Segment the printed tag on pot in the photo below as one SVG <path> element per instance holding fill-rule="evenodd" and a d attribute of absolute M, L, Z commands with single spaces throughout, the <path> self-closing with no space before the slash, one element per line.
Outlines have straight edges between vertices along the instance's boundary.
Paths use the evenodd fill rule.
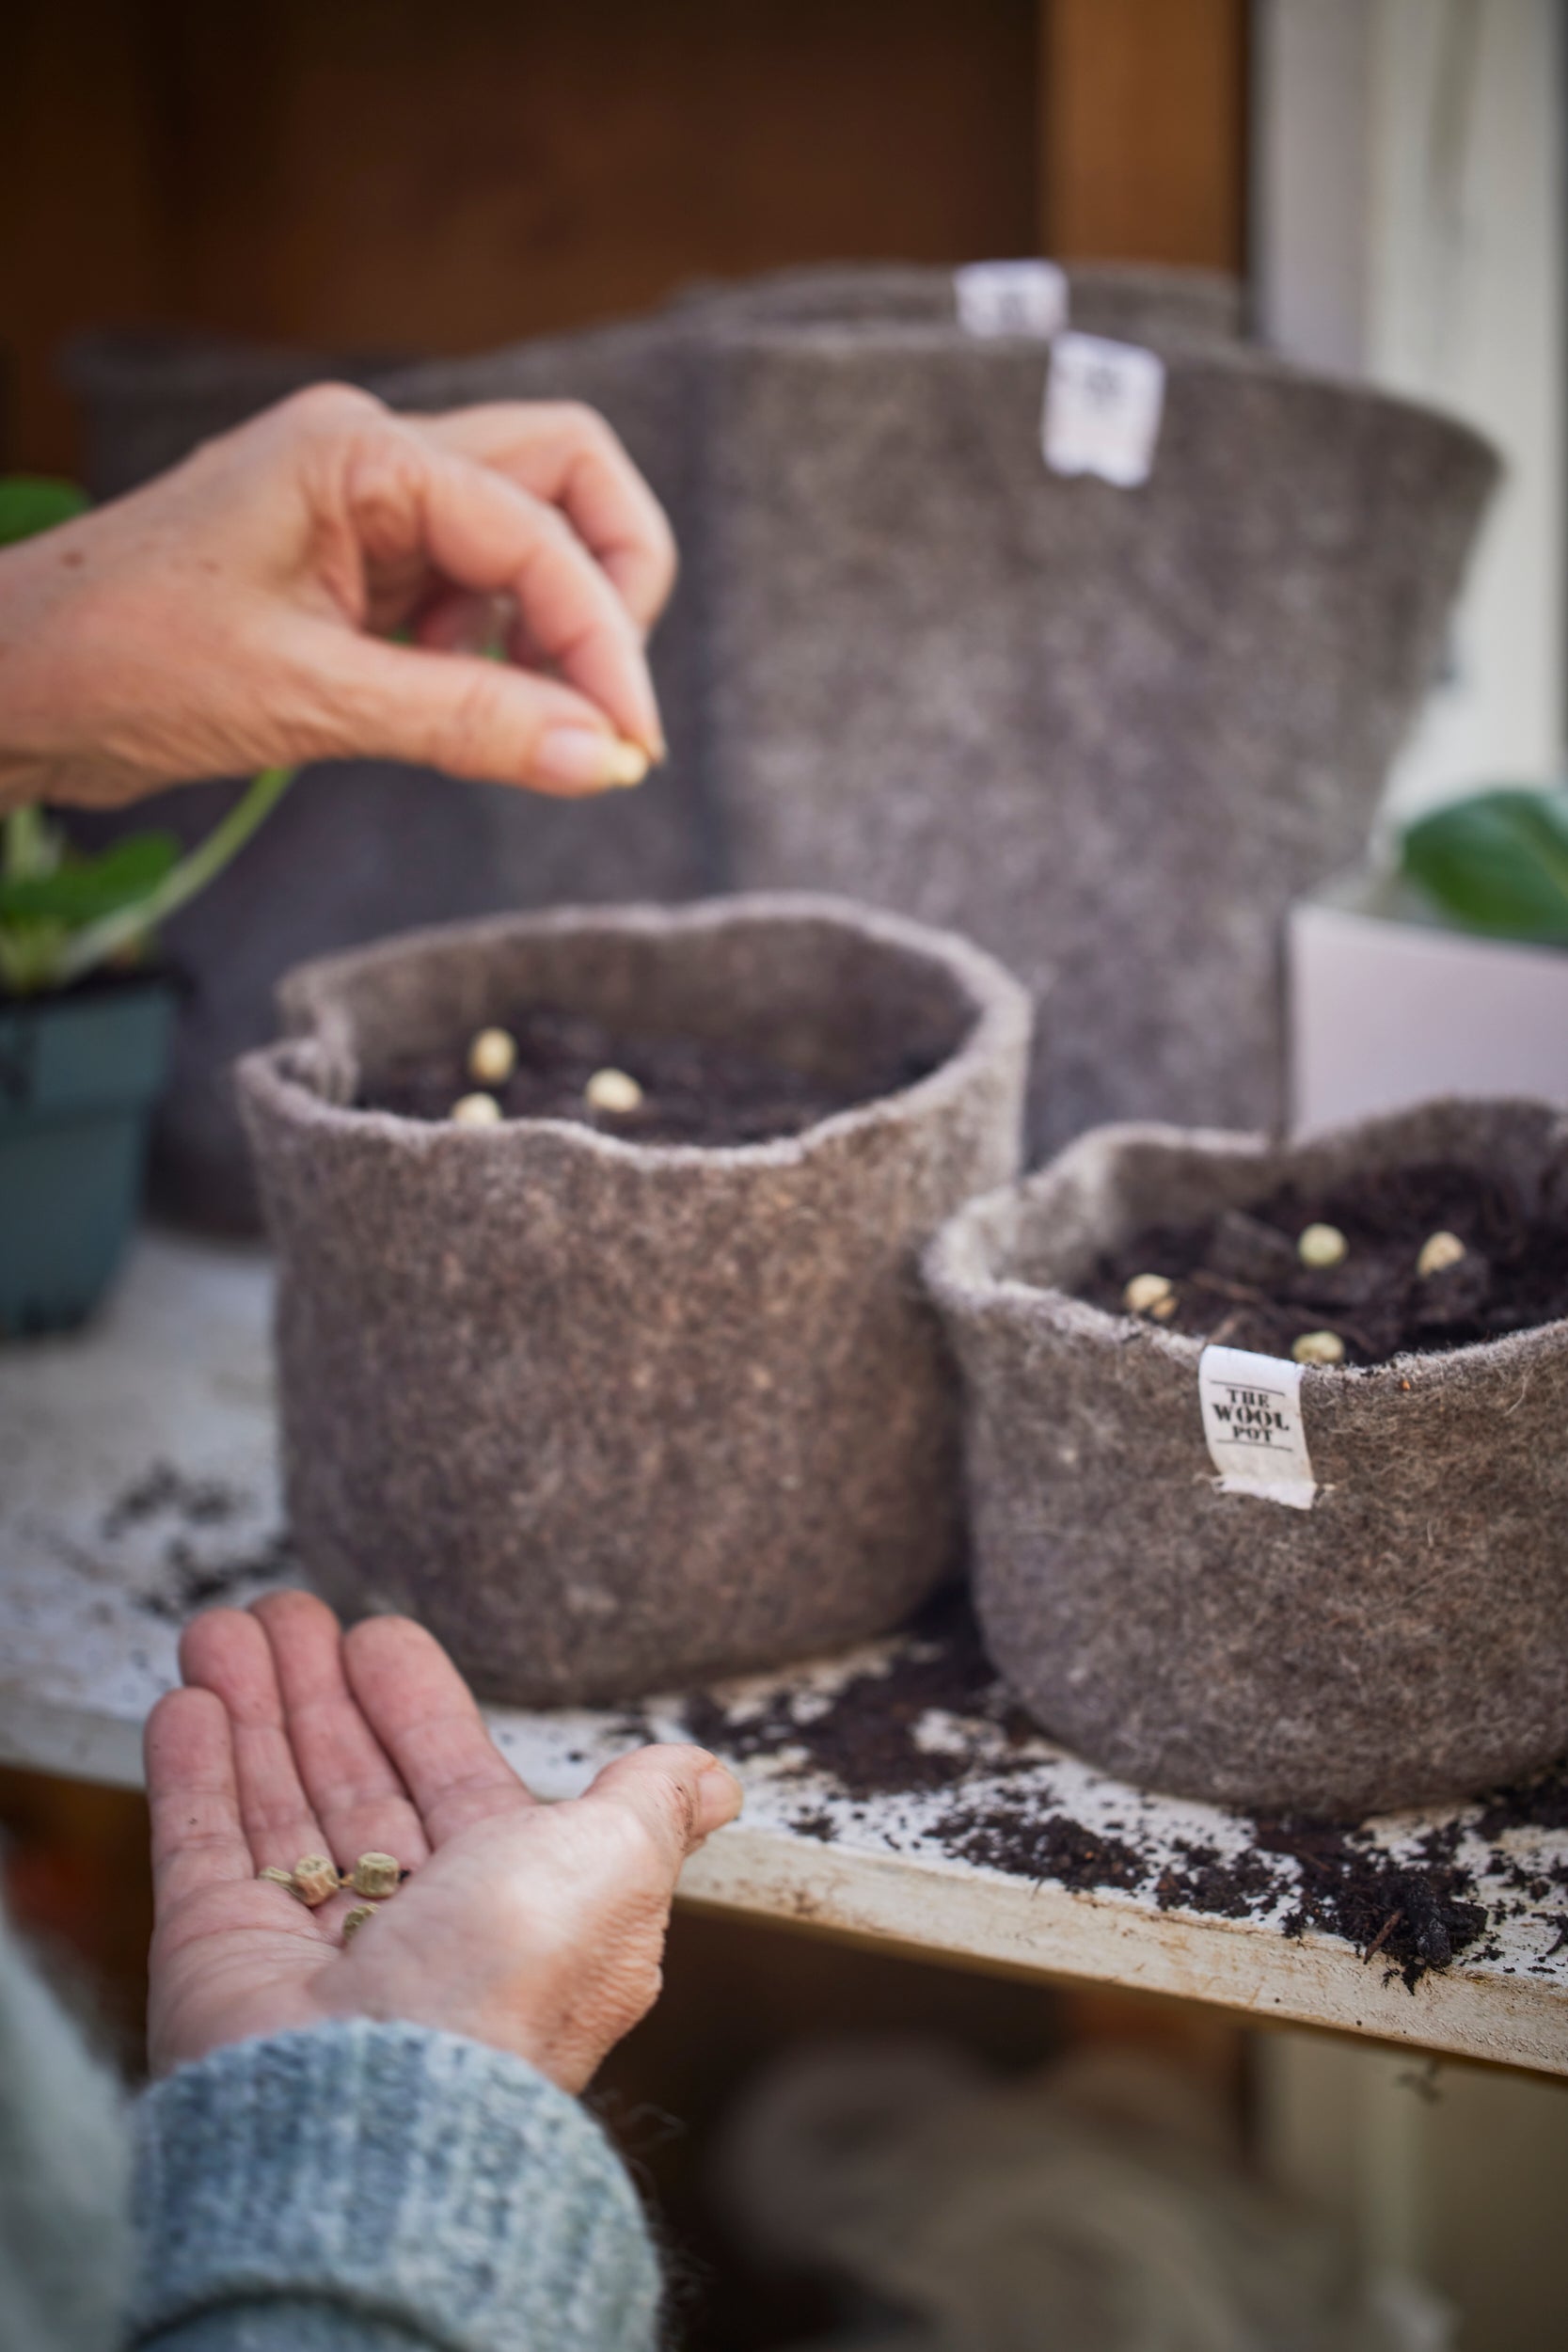
<path fill-rule="evenodd" d="M 1069 313 L 1069 287 L 1065 271 L 1055 263 L 1041 260 L 1015 260 L 975 262 L 959 268 L 953 273 L 958 322 L 969 334 L 985 338 L 1009 336 L 1049 340 L 1066 326 Z"/>
<path fill-rule="evenodd" d="M 1199 1389 L 1205 1436 L 1222 1492 L 1257 1495 L 1291 1507 L 1311 1508 L 1317 1485 L 1307 1445 L 1300 1396 L 1303 1368 L 1299 1363 L 1220 1345 L 1205 1347 L 1199 1363 Z"/>
<path fill-rule="evenodd" d="M 1052 345 L 1042 422 L 1042 447 L 1050 469 L 1066 475 L 1094 474 L 1123 488 L 1140 485 L 1150 476 L 1163 411 L 1166 371 L 1161 359 L 1147 348 L 1074 331 L 1059 335 Z"/>

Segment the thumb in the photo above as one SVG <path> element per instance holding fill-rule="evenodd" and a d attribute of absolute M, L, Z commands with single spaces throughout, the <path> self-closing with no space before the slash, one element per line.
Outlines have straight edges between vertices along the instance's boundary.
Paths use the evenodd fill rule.
<path fill-rule="evenodd" d="M 701 1747 L 655 1743 L 636 1750 L 603 1768 L 578 1804 L 587 1810 L 611 1810 L 633 1817 L 665 1867 L 672 1886 L 683 1862 L 712 1832 L 737 1817 L 744 1799 L 740 1785 L 726 1768 Z"/>
<path fill-rule="evenodd" d="M 325 743 L 314 737 L 306 755 L 382 756 L 435 767 L 467 779 L 523 786 L 553 796 L 575 797 L 641 782 L 649 765 L 644 751 L 617 735 L 598 706 L 564 683 L 477 657 L 403 646 L 322 626 L 307 650 L 315 713 L 325 715 Z"/>

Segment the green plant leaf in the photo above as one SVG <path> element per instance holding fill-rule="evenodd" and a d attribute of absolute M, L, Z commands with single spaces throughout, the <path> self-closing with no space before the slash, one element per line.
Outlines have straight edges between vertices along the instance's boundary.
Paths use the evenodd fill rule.
<path fill-rule="evenodd" d="M 1410 825 L 1402 838 L 1402 870 L 1440 912 L 1458 925 L 1496 936 L 1568 946 L 1568 791 L 1505 788 L 1488 791 L 1438 809 Z"/>
<path fill-rule="evenodd" d="M 166 832 L 148 832 L 127 837 L 91 858 L 68 856 L 50 873 L 0 880 L 0 919 L 57 922 L 72 928 L 95 921 L 142 898 L 164 880 L 178 861 L 181 847 L 176 836 Z"/>
<path fill-rule="evenodd" d="M 9 546 L 57 526 L 86 510 L 89 502 L 84 491 L 68 481 L 53 477 L 23 474 L 0 477 L 0 547 Z"/>

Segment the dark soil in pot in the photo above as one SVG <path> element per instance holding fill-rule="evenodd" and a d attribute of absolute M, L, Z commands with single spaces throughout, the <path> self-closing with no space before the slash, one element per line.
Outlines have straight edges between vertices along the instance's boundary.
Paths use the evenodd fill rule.
<path fill-rule="evenodd" d="M 1399 1354 L 1442 1352 L 1568 1317 L 1568 1223 L 1537 1216 L 1510 1178 L 1450 1165 L 1394 1168 L 1315 1192 L 1290 1184 L 1246 1210 L 1230 1208 L 1197 1225 L 1150 1227 L 1101 1260 L 1078 1294 L 1111 1312 L 1132 1308 L 1173 1332 L 1259 1353 L 1375 1364 Z M 1339 1354 L 1311 1344 L 1324 1338 L 1338 1344 Z"/>
<path fill-rule="evenodd" d="M 1269 1216 L 1397 1198 L 1462 1217 L 1465 1200 L 1501 1202 L 1545 1241 L 1548 1271 L 1568 1228 L 1568 1117 L 1543 1104 L 1434 1104 L 1293 1148 L 1159 1127 L 1107 1129 L 1086 1136 L 1022 1185 L 960 1212 L 927 1255 L 927 1274 L 962 1360 L 977 1600 L 990 1655 L 1043 1728 L 1123 1777 L 1247 1807 L 1349 1815 L 1456 1797 L 1530 1772 L 1568 1748 L 1568 1327 L 1561 1318 L 1366 1365 L 1299 1366 L 1281 1353 L 1242 1358 L 1271 1412 L 1295 1409 L 1309 1462 L 1307 1508 L 1292 1484 L 1221 1482 L 1207 1437 L 1199 1340 L 1080 1295 L 1147 1247 L 1150 1228 L 1212 1233 L 1227 1216 Z M 1549 1280 L 1530 1311 L 1551 1314 L 1558 1296 Z M 1435 1168 L 1463 1191 L 1426 1192 Z M 1207 1376 L 1235 1368 L 1222 1350 Z"/>
<path fill-rule="evenodd" d="M 290 1516 L 308 1572 L 341 1606 L 406 1608 L 424 1619 L 485 1691 L 528 1703 L 602 1700 L 792 1658 L 894 1625 L 956 1566 L 961 1545 L 957 1382 L 914 1272 L 919 1246 L 963 1199 L 1016 1168 L 1029 1008 L 1014 981 L 964 942 L 833 901 L 765 898 L 675 911 L 582 911 L 448 927 L 305 967 L 284 992 L 293 1041 L 245 1060 L 240 1083 L 280 1265 L 279 1370 Z M 793 1074 L 835 1107 L 800 1131 L 737 1146 L 634 1141 L 573 1117 L 515 1117 L 479 1127 L 368 1108 L 402 1064 L 458 1056 L 481 1028 L 519 1020 L 531 1005 L 590 1022 L 629 1059 L 639 1039 L 688 1056 L 694 1041 Z"/>
<path fill-rule="evenodd" d="M 564 1119 L 633 1142 L 738 1145 L 790 1136 L 880 1094 L 896 1092 L 931 1073 L 930 1057 L 913 1051 L 885 1067 L 836 1082 L 719 1039 L 610 1028 L 602 1022 L 554 1008 L 524 1006 L 484 1035 L 506 1041 L 516 1059 L 508 1076 L 489 1081 L 469 1052 L 451 1047 L 406 1061 L 393 1061 L 361 1097 L 361 1106 L 432 1120 L 445 1120 L 477 1085 L 508 1119 Z M 607 1075 L 617 1081 L 607 1103 L 595 1100 L 597 1083 Z"/>

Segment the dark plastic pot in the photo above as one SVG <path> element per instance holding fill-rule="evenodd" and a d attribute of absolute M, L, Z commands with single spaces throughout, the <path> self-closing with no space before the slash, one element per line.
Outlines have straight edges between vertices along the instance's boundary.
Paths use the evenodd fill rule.
<path fill-rule="evenodd" d="M 165 1078 L 172 1022 L 173 990 L 161 980 L 138 980 L 37 1001 L 0 1001 L 0 1338 L 68 1329 L 91 1312 L 119 1266 L 138 1204 L 150 1112 Z"/>

